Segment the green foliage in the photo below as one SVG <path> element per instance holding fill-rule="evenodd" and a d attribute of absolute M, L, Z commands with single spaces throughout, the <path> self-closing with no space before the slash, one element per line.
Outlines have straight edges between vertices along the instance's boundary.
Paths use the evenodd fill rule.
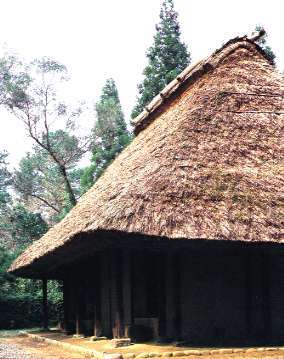
<path fill-rule="evenodd" d="M 190 56 L 184 43 L 181 42 L 180 37 L 180 27 L 178 21 L 178 15 L 174 8 L 173 0 L 164 0 L 162 6 L 160 13 L 160 21 L 158 25 L 156 25 L 156 33 L 154 37 L 154 44 L 148 50 L 146 54 L 149 62 L 143 72 L 144 78 L 141 84 L 138 85 L 138 90 L 139 94 L 136 105 L 133 110 L 132 114 L 132 118 L 136 117 L 151 100 L 190 63 Z"/>
<path fill-rule="evenodd" d="M 40 213 L 33 213 L 29 211 L 20 204 L 16 204 L 12 209 L 9 217 L 10 225 L 10 229 L 9 229 L 12 240 L 18 247 L 22 248 L 29 244 L 32 244 L 33 241 L 41 237 L 48 229 L 47 223 L 43 219 Z"/>
<path fill-rule="evenodd" d="M 7 166 L 8 166 L 6 161 L 8 154 L 5 152 L 0 152 L 0 217 L 2 215 L 10 200 L 10 196 L 8 190 L 8 188 L 11 183 L 11 174 L 8 170 Z"/>
<path fill-rule="evenodd" d="M 9 240 L 10 236 L 6 229 L 9 227 L 9 220 L 7 214 L 10 208 L 11 202 L 11 197 L 8 191 L 11 183 L 11 173 L 9 172 L 7 167 L 8 165 L 6 161 L 8 156 L 6 152 L 0 152 L 0 244 Z"/>
<path fill-rule="evenodd" d="M 6 272 L 13 260 L 30 244 L 39 238 L 47 231 L 48 227 L 40 212 L 47 218 L 52 213 L 53 219 L 57 220 L 54 214 L 63 216 L 76 202 L 75 196 L 79 189 L 81 171 L 77 170 L 76 166 L 86 151 L 85 145 L 87 140 L 78 136 L 76 132 L 76 121 L 82 113 L 81 107 L 73 109 L 58 100 L 57 96 L 58 92 L 57 84 L 67 79 L 65 66 L 47 58 L 38 59 L 28 64 L 23 63 L 13 56 L 5 55 L 0 61 L 0 105 L 11 111 L 13 115 L 24 123 L 27 132 L 34 141 L 33 151 L 22 159 L 18 170 L 11 176 L 7 168 L 6 153 L 0 153 L 0 303 L 0 327 L 26 327 L 41 324 L 41 305 L 42 297 L 40 281 L 16 278 Z M 58 319 L 62 305 L 62 292 L 60 284 L 51 281 L 48 288 L 51 317 Z M 58 131 L 58 124 L 53 131 L 52 127 L 57 121 L 64 129 Z M 12 184 L 15 192 L 9 191 Z M 71 186 L 70 182 L 74 183 L 74 190 Z M 15 194 L 21 196 L 16 200 Z"/>
<path fill-rule="evenodd" d="M 27 205 L 31 205 L 38 211 L 43 211 L 48 214 L 51 222 L 56 221 L 68 212 L 72 208 L 73 204 L 69 202 L 69 197 L 66 191 L 66 185 L 57 163 L 52 158 L 49 152 L 38 145 L 33 145 L 33 153 L 28 153 L 20 162 L 18 170 L 14 172 L 13 182 L 15 190 L 19 194 L 22 201 Z M 84 153 L 79 145 L 77 137 L 62 130 L 49 133 L 49 145 L 53 152 L 57 153 L 57 158 L 63 163 L 65 163 L 66 174 L 71 184 L 75 195 L 78 196 L 80 191 L 80 179 L 81 171 L 75 168 L 82 157 Z"/>
<path fill-rule="evenodd" d="M 7 273 L 7 269 L 8 269 L 12 261 L 15 257 L 15 254 L 14 254 L 3 246 L 4 245 L 0 245 L 0 289 L 1 287 L 0 296 L 0 301 L 2 297 L 6 297 L 9 292 L 9 285 L 15 280 L 12 276 Z"/>
<path fill-rule="evenodd" d="M 3 79 L 3 84 L 0 88 L 0 104 L 12 112 L 14 116 L 23 122 L 29 136 L 41 150 L 47 161 L 56 172 L 55 176 L 59 179 L 59 184 L 63 183 L 65 188 L 64 198 L 68 196 L 68 201 L 73 207 L 76 203 L 76 194 L 69 179 L 68 173 L 73 165 L 80 160 L 84 153 L 89 150 L 89 140 L 88 136 L 78 136 L 76 129 L 76 121 L 78 121 L 82 113 L 82 106 L 75 108 L 68 106 L 59 100 L 58 92 L 60 93 L 58 86 L 67 80 L 67 70 L 65 66 L 49 58 L 45 58 L 37 59 L 28 64 L 24 64 L 14 57 L 7 55 L 0 59 L 0 79 Z M 61 209 L 48 201 L 43 197 L 38 198 L 37 193 L 35 198 L 51 208 L 56 212 L 60 213 Z M 29 178 L 31 179 L 33 168 L 26 163 L 21 164 L 26 167 L 26 174 L 30 173 Z M 26 194 L 28 191 L 27 182 L 23 182 Z M 62 130 L 58 130 L 58 126 L 54 126 L 55 123 L 60 123 Z M 30 189 L 29 197 L 34 192 Z M 36 187 L 38 183 L 32 183 Z"/>
<path fill-rule="evenodd" d="M 20 245 L 12 250 L 0 244 L 0 319 L 0 329 L 7 328 L 19 328 L 37 326 L 42 325 L 42 298 L 41 281 L 28 279 L 16 278 L 7 271 L 12 262 L 26 246 Z M 48 302 L 50 319 L 55 323 L 60 319 L 62 311 L 62 293 L 61 284 L 55 281 L 49 281 L 48 286 Z M 36 223 L 35 226 L 28 228 L 32 235 L 36 238 L 42 235 L 42 229 Z M 27 228 L 22 226 L 17 234 L 18 236 L 23 234 Z M 17 222 L 27 224 L 26 215 L 24 215 L 24 220 L 17 220 Z M 28 216 L 33 222 L 34 218 Z M 25 239 L 28 234 L 24 234 Z M 23 213 L 22 208 L 19 212 Z"/>
<path fill-rule="evenodd" d="M 44 74 L 56 73 L 63 74 L 67 72 L 67 69 L 65 65 L 61 64 L 54 60 L 47 57 L 42 57 L 44 58 L 36 59 L 32 62 L 32 65 L 36 68 L 39 73 L 46 73 Z"/>
<path fill-rule="evenodd" d="M 104 87 L 103 88 L 100 100 L 96 105 L 96 111 L 97 117 L 93 132 L 92 164 L 86 169 L 81 178 L 81 183 L 83 191 L 85 191 L 90 188 L 96 179 L 101 175 L 103 171 L 123 149 L 123 148 L 129 144 L 131 137 L 127 129 L 127 127 L 122 110 L 116 86 L 113 79 L 108 79 Z"/>
<path fill-rule="evenodd" d="M 26 247 L 29 244 L 43 235 L 48 229 L 47 225 L 39 213 L 33 213 L 29 211 L 21 204 L 13 202 L 8 190 L 11 184 L 11 175 L 7 168 L 7 153 L 3 152 L 0 155 L 0 260 L 0 328 L 21 327 L 39 325 L 41 318 L 41 291 L 40 282 L 26 279 L 16 278 L 7 271 L 12 262 Z M 50 283 L 50 308 L 53 318 L 58 318 L 62 304 L 62 294 L 57 283 Z"/>
<path fill-rule="evenodd" d="M 28 73 L 26 66 L 23 66 L 22 62 L 18 60 L 15 56 L 11 55 L 6 55 L 0 59 L 0 104 L 3 104 L 11 108 L 18 106 L 22 108 L 24 103 L 26 99 L 26 94 L 25 92 L 31 81 L 31 78 Z"/>
<path fill-rule="evenodd" d="M 82 193 L 84 193 L 89 189 L 90 189 L 94 182 L 95 181 L 94 174 L 96 172 L 96 168 L 95 164 L 91 164 L 90 166 L 86 167 L 81 176 L 81 187 Z"/>
<path fill-rule="evenodd" d="M 276 56 L 270 46 L 267 45 L 267 34 L 264 29 L 261 25 L 257 25 L 255 28 L 255 32 L 260 32 L 264 31 L 265 35 L 260 38 L 257 42 L 259 46 L 263 49 L 267 56 L 274 65 L 275 63 Z"/>

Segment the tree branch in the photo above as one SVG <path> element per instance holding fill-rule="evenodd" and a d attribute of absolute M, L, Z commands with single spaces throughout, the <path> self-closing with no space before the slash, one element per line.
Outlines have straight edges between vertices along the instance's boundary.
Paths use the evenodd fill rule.
<path fill-rule="evenodd" d="M 60 213 L 60 210 L 53 205 L 43 198 L 35 194 L 31 193 L 29 193 L 30 196 L 39 200 L 49 207 L 55 211 L 55 212 Z"/>

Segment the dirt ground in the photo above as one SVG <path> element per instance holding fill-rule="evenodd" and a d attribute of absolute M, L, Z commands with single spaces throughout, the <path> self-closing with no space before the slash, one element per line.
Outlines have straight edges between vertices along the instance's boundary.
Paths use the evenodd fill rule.
<path fill-rule="evenodd" d="M 103 340 L 92 342 L 87 338 L 75 338 L 71 336 L 68 336 L 62 333 L 50 331 L 51 332 L 43 332 L 37 333 L 41 336 L 48 338 L 79 346 L 81 346 L 101 352 L 114 353 L 133 353 L 137 354 L 145 352 L 157 352 L 159 353 L 177 351 L 181 351 L 189 348 L 175 346 L 167 344 L 148 343 L 142 344 L 134 344 L 130 346 L 123 347 L 117 348 L 113 348 L 110 344 L 110 340 Z"/>
<path fill-rule="evenodd" d="M 32 341 L 30 338 L 19 336 L 14 337 L 6 338 L 0 338 L 0 344 L 16 346 L 25 353 L 28 354 L 27 358 L 30 359 L 78 359 L 87 358 L 84 355 L 62 349 L 45 343 Z M 218 359 L 222 358 L 226 359 L 251 359 L 255 358 L 270 359 L 280 359 L 280 358 L 284 359 L 284 350 L 280 350 L 277 352 L 265 353 L 256 351 L 246 354 L 240 353 L 221 355 L 223 354 L 213 355 L 191 356 L 187 358 L 194 359 Z M 1 356 L 6 354 L 0 353 L 0 359 L 10 359 L 12 356 Z M 18 359 L 22 359 L 24 355 L 12 357 Z"/>
<path fill-rule="evenodd" d="M 0 338 L 0 344 L 12 345 L 16 345 L 20 349 L 27 355 L 27 359 L 79 359 L 86 358 L 86 356 L 76 353 L 65 350 L 63 350 L 60 348 L 43 343 L 34 341 L 26 337 L 18 336 L 19 337 Z M 0 352 L 0 359 L 10 359 L 10 353 L 6 356 L 5 352 Z M 18 359 L 23 359 L 23 354 L 18 355 L 14 357 Z"/>

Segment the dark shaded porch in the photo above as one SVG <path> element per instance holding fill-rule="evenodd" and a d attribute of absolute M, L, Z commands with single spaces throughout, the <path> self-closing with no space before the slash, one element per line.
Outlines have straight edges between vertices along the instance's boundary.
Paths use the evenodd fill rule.
<path fill-rule="evenodd" d="M 102 248 L 57 269 L 57 273 L 64 281 L 64 298 L 65 320 L 64 327 L 66 332 L 92 336 L 114 338 L 131 337 L 132 340 L 141 341 L 148 339 L 164 342 L 181 341 L 191 345 L 229 346 L 234 345 L 271 345 L 283 343 L 282 333 L 284 328 L 284 275 L 283 250 L 280 245 L 267 244 L 249 244 L 218 241 L 187 241 L 174 240 L 160 246 L 148 243 L 126 248 L 117 242 L 112 248 Z"/>

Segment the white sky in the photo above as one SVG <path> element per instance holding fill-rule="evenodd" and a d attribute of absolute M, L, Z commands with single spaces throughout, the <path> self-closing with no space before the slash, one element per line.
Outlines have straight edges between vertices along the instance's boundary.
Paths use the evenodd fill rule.
<path fill-rule="evenodd" d="M 14 50 L 21 56 L 28 58 L 46 56 L 51 57 L 65 64 L 71 76 L 69 85 L 68 96 L 79 100 L 96 101 L 100 95 L 101 88 L 107 78 L 113 77 L 117 84 L 123 108 L 128 119 L 137 93 L 136 85 L 141 79 L 141 73 L 146 64 L 145 50 L 152 44 L 155 26 L 159 18 L 159 11 L 162 0 L 12 0 L 1 0 L 0 45 L 6 44 L 9 48 Z M 188 46 L 194 62 L 206 56 L 231 38 L 251 32 L 257 23 L 263 25 L 269 34 L 269 44 L 277 55 L 279 70 L 284 70 L 283 26 L 284 0 L 240 0 L 236 1 L 214 0 L 193 1 L 189 0 L 175 0 L 175 6 L 179 13 L 183 40 Z M 21 123 L 7 115 L 4 111 L 0 109 L 0 149 L 6 148 L 10 154 L 10 161 L 14 166 L 30 147 L 32 143 L 27 140 Z M 90 116 L 90 127 L 95 119 Z"/>

